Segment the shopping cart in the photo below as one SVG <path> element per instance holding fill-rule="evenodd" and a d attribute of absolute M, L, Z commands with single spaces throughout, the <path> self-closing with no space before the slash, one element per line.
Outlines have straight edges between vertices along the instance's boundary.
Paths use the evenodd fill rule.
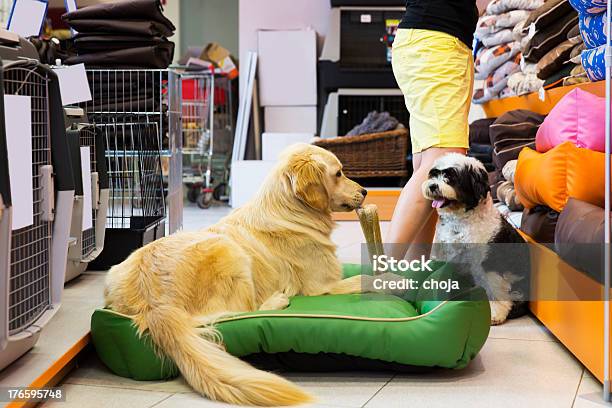
<path fill-rule="evenodd" d="M 233 82 L 218 72 L 205 71 L 180 71 L 182 113 L 181 118 L 181 127 L 183 138 L 183 181 L 187 188 L 187 197 L 190 202 L 195 202 L 199 207 L 204 209 L 209 208 L 214 200 L 223 201 L 228 199 L 227 191 L 234 129 L 233 106 Z"/>

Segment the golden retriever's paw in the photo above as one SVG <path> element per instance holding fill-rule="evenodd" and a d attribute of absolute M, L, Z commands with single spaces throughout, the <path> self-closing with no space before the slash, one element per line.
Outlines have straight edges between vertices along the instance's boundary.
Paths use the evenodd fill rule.
<path fill-rule="evenodd" d="M 289 297 L 285 293 L 279 292 L 275 292 L 272 296 L 265 301 L 260 307 L 259 310 L 281 310 L 286 308 L 290 303 Z"/>

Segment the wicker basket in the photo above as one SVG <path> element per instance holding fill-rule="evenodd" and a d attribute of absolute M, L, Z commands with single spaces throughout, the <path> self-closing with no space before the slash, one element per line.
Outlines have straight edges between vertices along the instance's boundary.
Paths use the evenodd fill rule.
<path fill-rule="evenodd" d="M 407 128 L 401 128 L 392 131 L 356 136 L 348 136 L 317 140 L 314 144 L 333 152 L 343 164 L 344 172 L 348 177 L 357 178 L 398 177 L 408 177 L 408 168 L 406 158 L 408 153 L 409 135 Z"/>

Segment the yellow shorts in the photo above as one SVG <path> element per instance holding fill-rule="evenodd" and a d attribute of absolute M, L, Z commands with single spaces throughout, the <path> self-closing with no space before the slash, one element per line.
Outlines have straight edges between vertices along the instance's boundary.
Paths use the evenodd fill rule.
<path fill-rule="evenodd" d="M 418 153 L 431 147 L 469 148 L 469 134 L 468 117 L 473 89 L 474 77 L 474 64 L 471 50 L 457 38 L 441 32 L 418 29 L 399 29 L 393 44 L 392 62 L 394 75 L 405 97 L 405 102 L 410 115 L 410 129 L 413 153 Z"/>

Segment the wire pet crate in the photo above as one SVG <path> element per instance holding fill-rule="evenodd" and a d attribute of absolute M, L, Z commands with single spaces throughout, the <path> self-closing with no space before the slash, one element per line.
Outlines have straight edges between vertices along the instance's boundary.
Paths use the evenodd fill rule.
<path fill-rule="evenodd" d="M 67 225 L 71 216 L 74 185 L 70 166 L 66 164 L 67 148 L 58 80 L 54 73 L 36 61 L 24 59 L 5 63 L 2 68 L 2 90 L 5 95 L 19 95 L 29 97 L 31 104 L 33 213 L 33 224 L 12 231 L 11 210 L 5 210 L 1 223 L 4 229 L 0 238 L 0 247 L 9 252 L 8 262 L 0 263 L 0 301 L 9 308 L 0 310 L 0 370 L 33 347 L 38 339 L 41 329 L 58 309 L 61 300 L 66 262 L 68 235 Z M 6 163 L 8 156 L 1 161 Z"/>
<path fill-rule="evenodd" d="M 89 265 L 89 269 L 103 270 L 123 261 L 134 250 L 165 235 L 165 220 L 166 216 L 165 189 L 162 176 L 162 154 L 169 151 L 168 104 L 168 72 L 164 70 L 109 70 L 93 69 L 87 72 L 93 100 L 82 105 L 85 109 L 90 122 L 101 129 L 105 143 L 105 157 L 109 180 L 109 196 L 106 223 L 107 228 L 104 249 L 98 258 Z"/>
<path fill-rule="evenodd" d="M 103 254 L 91 264 L 91 268 L 106 269 L 124 260 L 131 252 L 147 243 L 164 236 L 166 212 L 161 160 L 161 150 L 157 123 L 122 123 L 118 124 L 101 124 L 106 146 L 106 159 L 109 182 L 109 195 L 106 222 L 106 236 Z"/>
<path fill-rule="evenodd" d="M 67 139 L 69 143 L 71 152 L 71 159 L 75 176 L 75 196 L 71 227 L 71 242 L 68 254 L 68 260 L 65 281 L 73 279 L 86 270 L 88 263 L 97 258 L 104 246 L 104 241 L 109 194 L 108 176 L 106 166 L 104 139 L 101 129 L 93 125 L 73 123 L 67 131 Z M 89 181 L 83 176 L 82 159 L 82 154 L 86 154 L 88 149 L 89 167 Z M 85 229 L 84 223 L 86 218 L 85 211 L 91 211 L 91 226 Z M 90 201 L 86 200 L 86 193 L 90 195 Z M 89 193 L 84 188 L 91 188 Z M 86 206 L 92 208 L 86 210 Z"/>

